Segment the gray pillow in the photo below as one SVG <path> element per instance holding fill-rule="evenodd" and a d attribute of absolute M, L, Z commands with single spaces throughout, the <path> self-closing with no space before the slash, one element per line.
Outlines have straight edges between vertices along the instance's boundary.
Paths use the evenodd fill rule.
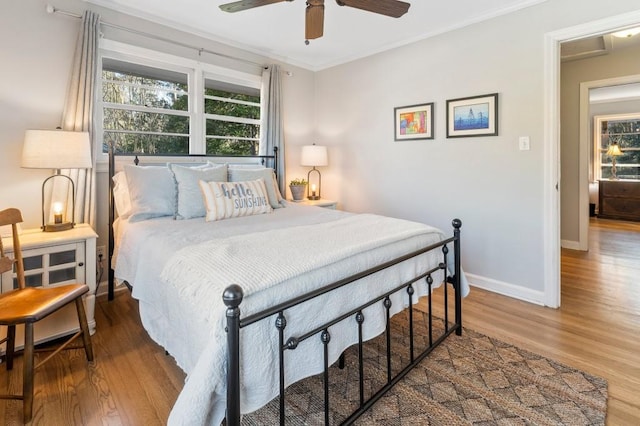
<path fill-rule="evenodd" d="M 272 168 L 265 168 L 253 169 L 229 167 L 228 176 L 230 182 L 251 181 L 260 179 L 264 179 L 266 189 L 270 205 L 274 210 L 283 206 L 280 203 L 280 193 L 277 186 L 275 174 Z"/>
<path fill-rule="evenodd" d="M 129 220 L 133 222 L 141 221 L 156 217 L 167 216 L 173 216 L 175 213 L 175 202 L 176 196 L 175 181 L 169 168 L 162 166 L 143 166 L 125 165 L 124 170 L 129 191 L 131 206 Z"/>
<path fill-rule="evenodd" d="M 226 164 L 217 165 L 210 163 L 210 166 L 206 168 L 182 166 L 175 164 L 170 164 L 169 166 L 174 175 L 177 186 L 177 206 L 176 219 L 188 219 L 206 216 L 206 211 L 202 193 L 199 185 L 199 181 L 209 182 L 213 181 L 218 182 L 227 182 L 227 168 Z"/>

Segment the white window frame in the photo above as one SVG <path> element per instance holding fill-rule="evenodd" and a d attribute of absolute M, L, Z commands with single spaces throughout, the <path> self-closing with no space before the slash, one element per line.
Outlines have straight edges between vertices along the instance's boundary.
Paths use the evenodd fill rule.
<path fill-rule="evenodd" d="M 255 88 L 261 90 L 262 84 L 262 76 L 243 72 L 201 62 L 191 59 L 102 38 L 100 40 L 98 60 L 98 64 L 100 75 L 96 83 L 96 97 L 94 118 L 96 134 L 95 141 L 95 148 L 97 153 L 98 171 L 107 170 L 108 154 L 102 153 L 103 137 L 103 112 L 104 104 L 102 100 L 102 80 L 101 75 L 103 62 L 103 58 L 107 58 L 187 74 L 188 84 L 189 110 L 187 114 L 190 118 L 189 135 L 189 154 L 204 154 L 206 150 L 205 134 L 204 93 L 205 78 Z M 261 98 L 265 95 L 261 92 Z"/>
<path fill-rule="evenodd" d="M 216 97 L 205 95 L 205 80 L 214 80 L 237 85 L 255 88 L 261 91 L 262 79 L 259 75 L 258 79 L 250 82 L 240 79 L 211 72 L 204 72 L 202 78 L 202 99 L 201 110 L 204 111 L 204 107 L 205 99 L 216 99 Z M 202 140 L 204 141 L 203 152 L 206 150 L 206 120 L 210 119 L 248 124 L 263 125 L 263 112 L 262 110 L 260 119 L 251 119 L 239 117 L 231 117 L 204 113 L 202 123 Z M 232 102 L 240 104 L 258 106 L 262 108 L 262 101 L 257 104 L 245 101 L 224 99 L 219 98 L 226 102 Z M 258 139 L 261 139 L 259 134 Z M 261 99 L 263 97 L 261 92 Z"/>
<path fill-rule="evenodd" d="M 593 124 L 594 130 L 593 161 L 593 169 L 592 171 L 595 182 L 602 179 L 602 160 L 601 162 L 602 153 L 607 151 L 603 148 L 601 148 L 602 140 L 601 127 L 603 121 L 613 121 L 636 120 L 640 120 L 640 113 L 630 113 L 626 114 L 618 114 L 600 115 L 594 116 Z M 635 151 L 640 150 L 640 148 L 624 148 L 624 151 Z M 617 163 L 618 171 L 621 166 Z"/>

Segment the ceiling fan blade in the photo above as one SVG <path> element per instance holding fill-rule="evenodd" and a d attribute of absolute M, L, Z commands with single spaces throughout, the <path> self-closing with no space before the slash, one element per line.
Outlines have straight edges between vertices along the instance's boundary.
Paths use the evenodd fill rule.
<path fill-rule="evenodd" d="M 323 36 L 324 14 L 324 0 L 307 0 L 307 4 L 305 18 L 306 18 L 305 25 L 305 37 L 307 40 L 319 38 Z"/>
<path fill-rule="evenodd" d="M 396 0 L 336 0 L 337 4 L 341 6 L 347 6 L 391 17 L 398 18 L 405 14 L 408 10 L 410 6 L 410 3 Z"/>
<path fill-rule="evenodd" d="M 286 1 L 294 1 L 292 0 L 242 0 L 234 2 L 220 5 L 219 8 L 223 11 L 232 13 L 241 11 L 253 8 Z"/>

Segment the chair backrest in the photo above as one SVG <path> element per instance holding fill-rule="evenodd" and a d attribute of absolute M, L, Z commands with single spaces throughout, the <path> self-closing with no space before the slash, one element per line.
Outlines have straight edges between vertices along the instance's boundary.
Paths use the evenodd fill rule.
<path fill-rule="evenodd" d="M 23 221 L 21 213 L 18 209 L 11 208 L 0 211 L 0 226 L 10 225 L 12 229 L 13 248 L 14 258 L 12 259 L 6 256 L 4 248 L 0 238 L 0 274 L 9 271 L 13 271 L 13 266 L 15 262 L 18 284 L 20 289 L 24 289 L 25 287 L 24 267 L 17 227 L 17 223 L 21 223 Z"/>

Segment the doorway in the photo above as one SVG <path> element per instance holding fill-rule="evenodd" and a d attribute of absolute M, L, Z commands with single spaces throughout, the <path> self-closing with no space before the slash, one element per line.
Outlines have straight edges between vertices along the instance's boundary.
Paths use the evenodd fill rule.
<path fill-rule="evenodd" d="M 592 143 L 590 91 L 594 89 L 640 83 L 640 74 L 626 76 L 585 82 L 580 83 L 580 154 L 579 156 L 580 166 L 579 229 L 579 239 L 577 247 L 565 247 L 584 251 L 588 250 L 589 228 L 589 184 L 592 180 L 590 176 L 589 166 L 590 162 L 590 155 Z"/>
<path fill-rule="evenodd" d="M 561 302 L 560 257 L 560 193 L 559 189 L 560 171 L 560 44 L 564 42 L 611 32 L 618 29 L 631 27 L 640 23 L 640 11 L 637 11 L 604 19 L 545 34 L 545 102 L 544 115 L 545 131 L 544 160 L 545 167 L 544 178 L 544 210 L 543 214 L 544 230 L 544 302 L 546 306 L 558 308 Z M 588 209 L 588 169 L 587 174 L 581 177 L 586 184 L 584 193 L 580 192 Z M 588 156 L 580 162 L 587 167 Z"/>

